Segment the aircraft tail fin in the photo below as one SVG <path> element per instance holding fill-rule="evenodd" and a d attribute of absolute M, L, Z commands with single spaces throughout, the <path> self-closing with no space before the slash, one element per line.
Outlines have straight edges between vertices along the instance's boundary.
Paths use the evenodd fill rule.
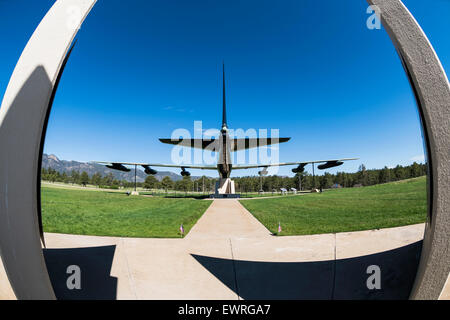
<path fill-rule="evenodd" d="M 224 62 L 223 64 L 223 105 L 222 122 L 222 127 L 227 127 L 226 109 L 226 104 L 225 87 L 225 75 Z"/>

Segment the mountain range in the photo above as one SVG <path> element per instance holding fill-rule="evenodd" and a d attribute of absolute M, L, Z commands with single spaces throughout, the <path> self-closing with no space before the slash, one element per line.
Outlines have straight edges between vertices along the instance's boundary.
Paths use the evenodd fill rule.
<path fill-rule="evenodd" d="M 70 160 L 60 160 L 56 155 L 52 154 L 49 155 L 44 153 L 42 156 L 42 167 L 46 169 L 51 168 L 61 173 L 66 172 L 69 176 L 73 170 L 81 172 L 86 171 L 90 177 L 97 172 L 104 176 L 112 173 L 115 179 L 119 180 L 134 181 L 134 169 L 129 172 L 124 172 L 110 169 L 103 165 L 95 163 L 89 163 Z M 182 175 L 167 171 L 159 171 L 154 175 L 160 182 L 164 177 L 169 176 L 174 182 L 182 179 Z M 141 169 L 137 170 L 136 178 L 137 182 L 143 182 L 147 176 Z M 193 181 L 202 177 L 192 176 L 191 178 Z"/>

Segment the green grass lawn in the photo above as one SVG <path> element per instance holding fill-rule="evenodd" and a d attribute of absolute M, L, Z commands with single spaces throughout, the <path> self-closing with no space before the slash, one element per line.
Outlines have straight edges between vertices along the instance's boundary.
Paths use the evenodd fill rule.
<path fill-rule="evenodd" d="M 150 195 L 154 197 L 171 198 L 182 198 L 201 199 L 205 199 L 209 198 L 209 194 L 205 193 L 197 192 L 199 193 L 191 192 L 177 192 L 171 191 L 167 193 L 163 191 L 148 191 L 144 190 L 139 192 L 140 195 Z"/>
<path fill-rule="evenodd" d="M 275 193 L 269 192 L 262 193 L 260 194 L 256 192 L 248 193 L 243 193 L 239 196 L 242 198 L 255 198 L 274 197 L 278 197 L 282 196 L 284 197 L 295 196 L 299 194 L 294 194 L 290 191 L 288 194 L 284 195 L 283 195 L 279 192 L 273 192 Z M 307 193 L 306 191 L 302 191 L 301 193 Z"/>
<path fill-rule="evenodd" d="M 168 199 L 160 197 L 128 196 L 122 193 L 101 191 L 97 192 L 42 186 L 42 214 L 44 231 L 49 232 L 73 234 L 134 237 L 180 237 L 179 228 L 182 222 L 186 235 L 212 202 L 192 199 Z"/>
<path fill-rule="evenodd" d="M 242 200 L 241 204 L 272 232 L 276 233 L 280 221 L 282 228 L 281 235 L 299 235 L 329 233 L 364 230 L 401 226 L 425 222 L 427 209 L 426 188 L 426 176 L 402 181 L 360 188 L 350 188 L 331 190 L 321 193 L 269 199 Z"/>

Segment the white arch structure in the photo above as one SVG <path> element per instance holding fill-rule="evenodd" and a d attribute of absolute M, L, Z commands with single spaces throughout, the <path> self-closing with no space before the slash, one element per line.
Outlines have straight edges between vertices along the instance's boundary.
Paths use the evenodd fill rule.
<path fill-rule="evenodd" d="M 79 28 L 97 0 L 58 0 L 45 16 L 31 37 L 18 62 L 9 82 L 0 111 L 0 253 L 11 285 L 18 299 L 56 299 L 49 277 L 43 256 L 40 238 L 42 234 L 40 219 L 40 163 L 45 132 L 52 101 L 73 40 Z M 450 107 L 450 86 L 440 61 L 424 33 L 412 15 L 400 0 L 366 0 L 372 5 L 377 5 L 381 11 L 381 19 L 398 52 L 415 94 L 421 118 L 429 165 L 429 200 L 430 212 L 426 227 L 421 259 L 411 298 L 420 299 L 438 299 L 450 270 Z"/>

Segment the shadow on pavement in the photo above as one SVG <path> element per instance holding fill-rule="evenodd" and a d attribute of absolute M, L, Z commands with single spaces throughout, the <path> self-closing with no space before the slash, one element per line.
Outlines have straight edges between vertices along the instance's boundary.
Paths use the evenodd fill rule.
<path fill-rule="evenodd" d="M 191 254 L 192 257 L 224 284 L 238 295 L 244 299 L 366 299 L 372 300 L 393 299 L 407 299 L 411 290 L 416 273 L 422 245 L 422 240 L 412 244 L 392 250 L 370 255 L 346 259 L 310 262 L 267 262 L 225 259 Z M 107 246 L 67 249 L 43 249 L 44 256 L 55 293 L 58 299 L 116 299 L 117 293 L 117 278 L 110 276 L 116 245 Z M 66 283 L 67 279 L 71 275 L 65 272 L 70 265 L 78 265 L 81 270 L 81 290 L 68 290 Z M 368 290 L 366 282 L 370 275 L 366 272 L 369 265 L 376 265 L 380 267 L 381 273 L 381 290 Z"/>
<path fill-rule="evenodd" d="M 99 299 L 111 300 L 116 299 L 117 293 L 117 278 L 110 275 L 114 254 L 116 249 L 116 245 L 81 248 L 59 249 L 44 249 L 43 251 L 48 271 L 56 297 L 59 299 L 71 300 L 76 299 Z M 81 290 L 76 289 L 69 290 L 66 283 L 72 273 L 66 273 L 67 269 L 71 265 L 76 265 L 80 267 L 81 273 Z"/>
<path fill-rule="evenodd" d="M 408 299 L 415 277 L 420 257 L 422 240 L 412 244 L 392 250 L 370 255 L 346 259 L 312 262 L 264 262 L 224 259 L 191 254 L 198 262 L 228 287 L 244 299 L 338 299 L 377 300 Z M 380 267 L 381 273 L 381 290 L 368 290 L 366 282 L 370 274 L 366 272 L 369 265 L 376 265 Z M 229 270 L 230 262 L 234 262 L 235 279 L 230 279 Z"/>

